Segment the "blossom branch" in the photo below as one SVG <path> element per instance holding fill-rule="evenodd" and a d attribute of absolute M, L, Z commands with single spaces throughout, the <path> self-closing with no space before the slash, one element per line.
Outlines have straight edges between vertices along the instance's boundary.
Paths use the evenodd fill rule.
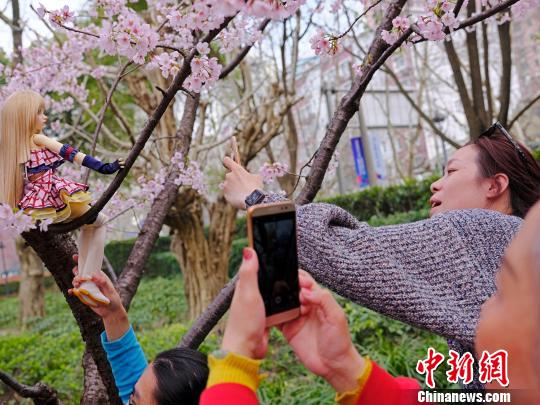
<path fill-rule="evenodd" d="M 459 24 L 457 28 L 452 31 L 453 32 L 463 29 L 476 24 L 498 13 L 507 9 L 514 4 L 521 0 L 508 0 L 498 4 L 497 6 L 493 7 L 475 15 L 463 21 Z M 421 39 L 415 42 L 415 44 L 423 42 L 427 40 L 424 36 Z M 450 32 L 447 26 L 444 31 L 447 35 Z M 464 1 L 460 1 L 455 7 L 460 6 Z"/>
<path fill-rule="evenodd" d="M 224 67 L 221 73 L 219 78 L 221 79 L 225 78 L 228 74 L 234 70 L 245 57 L 251 49 L 254 44 L 252 44 L 244 47 L 232 61 L 230 61 L 228 65 Z M 258 29 L 262 33 L 271 20 L 270 19 L 266 19 L 259 25 Z"/>
<path fill-rule="evenodd" d="M 97 34 L 95 34 L 91 32 L 82 30 L 72 27 L 56 22 L 57 25 L 65 30 L 85 35 L 97 38 L 99 39 L 101 37 Z M 156 44 L 156 47 L 159 48 L 166 49 L 178 52 L 180 54 L 185 57 L 187 53 L 183 50 L 169 45 L 161 44 Z M 133 45 L 136 45 L 136 42 L 132 41 L 129 42 Z"/>
<path fill-rule="evenodd" d="M 174 78 L 171 84 L 167 89 L 161 101 L 147 120 L 144 127 L 141 131 L 137 140 L 127 157 L 125 164 L 125 168 L 118 173 L 112 182 L 92 208 L 83 215 L 68 223 L 64 223 L 53 225 L 49 227 L 49 232 L 63 233 L 71 231 L 85 224 L 89 220 L 99 213 L 116 192 L 123 182 L 136 159 L 142 151 L 146 143 L 163 115 L 176 94 L 181 88 L 185 80 L 191 72 L 190 63 L 197 51 L 194 48 L 184 60 L 181 68 Z M 234 17 L 227 17 L 221 25 L 221 26 L 204 36 L 200 41 L 208 43 L 214 39 L 218 34 L 222 30 L 230 23 Z"/>

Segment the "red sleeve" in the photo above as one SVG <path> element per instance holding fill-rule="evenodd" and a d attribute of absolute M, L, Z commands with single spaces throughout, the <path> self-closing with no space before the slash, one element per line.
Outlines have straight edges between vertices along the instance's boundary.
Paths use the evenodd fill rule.
<path fill-rule="evenodd" d="M 413 378 L 399 377 L 393 377 L 373 361 L 373 367 L 370 375 L 357 401 L 357 405 L 377 405 L 381 404 L 390 405 L 414 405 L 419 403 L 417 399 L 420 386 L 418 382 Z"/>
<path fill-rule="evenodd" d="M 245 405 L 258 405 L 258 400 L 256 394 L 249 388 L 243 385 L 235 383 L 221 383 L 205 389 L 202 393 L 200 398 L 199 405 L 236 405 L 240 404 Z"/>

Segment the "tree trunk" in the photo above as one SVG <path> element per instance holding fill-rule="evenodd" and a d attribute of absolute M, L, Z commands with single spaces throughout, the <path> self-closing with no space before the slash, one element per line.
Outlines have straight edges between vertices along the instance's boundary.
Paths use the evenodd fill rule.
<path fill-rule="evenodd" d="M 479 53 L 476 29 L 466 33 L 466 44 L 469 61 L 469 66 L 471 81 L 471 90 L 473 106 L 476 113 L 476 117 L 479 127 L 478 133 L 472 133 L 473 137 L 476 138 L 489 126 L 484 99 L 481 70 L 480 65 L 480 57 Z M 469 17 L 475 14 L 476 10 L 476 3 L 472 1 L 467 4 L 467 16 Z"/>
<path fill-rule="evenodd" d="M 44 269 L 42 261 L 32 248 L 21 238 L 16 238 L 16 245 L 21 267 L 21 276 L 19 290 L 19 325 L 24 329 L 32 318 L 44 317 Z"/>
<path fill-rule="evenodd" d="M 37 230 L 32 230 L 22 235 L 39 256 L 51 273 L 64 296 L 80 329 L 81 335 L 86 344 L 86 349 L 91 353 L 99 373 L 89 374 L 88 381 L 94 381 L 94 386 L 101 381 L 106 385 L 110 400 L 108 403 L 114 404 L 121 403 L 110 366 L 100 340 L 100 334 L 103 330 L 102 320 L 86 306 L 77 299 L 67 294 L 68 289 L 72 287 L 72 269 L 75 264 L 71 256 L 77 252 L 76 244 L 69 234 L 45 234 Z M 84 397 L 88 397 L 85 392 Z"/>
<path fill-rule="evenodd" d="M 511 71 L 512 67 L 511 50 L 510 20 L 497 26 L 498 30 L 501 52 L 501 56 L 502 70 L 499 93 L 500 105 L 498 120 L 506 127 L 508 122 L 508 116 L 510 104 L 511 90 Z"/>
<path fill-rule="evenodd" d="M 13 56 L 12 57 L 14 66 L 23 62 L 22 49 L 22 41 L 23 29 L 21 24 L 20 13 L 20 8 L 18 0 L 12 0 L 12 31 Z"/>
<path fill-rule="evenodd" d="M 81 401 L 81 405 L 93 405 L 108 404 L 109 400 L 106 388 L 99 376 L 99 372 L 90 352 L 86 348 L 82 360 L 82 364 L 85 371 L 84 378 L 84 393 Z"/>
<path fill-rule="evenodd" d="M 228 271 L 229 255 L 235 223 L 236 210 L 229 205 L 222 196 L 213 204 L 210 214 L 211 223 L 208 238 L 205 236 L 204 229 L 202 206 L 202 199 L 193 189 L 188 189 L 179 194 L 168 222 L 172 229 L 171 238 L 171 250 L 179 262 L 184 279 L 184 289 L 189 311 L 189 319 L 195 319 L 212 301 L 226 282 L 228 278 Z"/>
<path fill-rule="evenodd" d="M 467 121 L 469 129 L 469 133 L 471 140 L 480 133 L 480 124 L 477 118 L 476 112 L 473 107 L 461 69 L 461 62 L 453 43 L 452 38 L 448 41 L 444 41 L 444 45 L 450 65 L 452 69 L 454 80 L 457 86 L 458 91 Z"/>

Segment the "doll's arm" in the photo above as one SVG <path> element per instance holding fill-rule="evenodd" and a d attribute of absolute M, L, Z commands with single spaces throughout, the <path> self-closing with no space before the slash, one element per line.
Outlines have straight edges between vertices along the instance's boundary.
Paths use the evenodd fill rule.
<path fill-rule="evenodd" d="M 33 140 L 36 145 L 46 148 L 58 154 L 65 159 L 71 162 L 75 162 L 98 172 L 102 174 L 112 174 L 124 167 L 124 159 L 119 159 L 112 163 L 104 163 L 97 159 L 91 156 L 78 151 L 77 149 L 68 144 L 63 144 L 39 133 L 38 135 L 34 135 Z"/>
<path fill-rule="evenodd" d="M 57 154 L 60 154 L 61 150 L 64 144 L 61 143 L 42 134 L 38 134 L 33 136 L 33 141 L 37 146 L 44 147 Z M 83 161 L 86 156 L 84 153 L 74 150 L 77 152 L 72 160 L 82 166 Z"/>

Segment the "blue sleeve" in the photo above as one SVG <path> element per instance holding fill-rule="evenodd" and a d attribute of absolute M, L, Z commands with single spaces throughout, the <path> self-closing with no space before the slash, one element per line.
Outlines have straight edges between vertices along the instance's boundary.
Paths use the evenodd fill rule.
<path fill-rule="evenodd" d="M 126 403 L 133 391 L 135 385 L 143 373 L 147 366 L 147 360 L 131 326 L 129 330 L 120 338 L 114 341 L 108 342 L 105 331 L 101 335 L 101 340 L 109 362 L 111 366 L 117 388 L 118 388 L 120 397 L 123 403 Z"/>

